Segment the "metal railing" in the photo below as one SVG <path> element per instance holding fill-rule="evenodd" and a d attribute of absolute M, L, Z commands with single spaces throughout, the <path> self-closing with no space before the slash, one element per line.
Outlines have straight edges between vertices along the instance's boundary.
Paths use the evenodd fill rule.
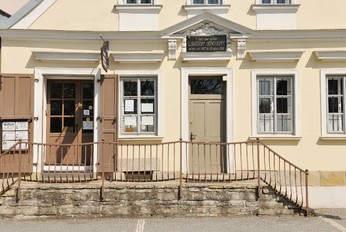
<path fill-rule="evenodd" d="M 183 182 L 227 182 L 252 180 L 257 182 L 259 198 L 261 193 L 263 184 L 267 185 L 274 191 L 298 206 L 308 208 L 308 171 L 299 168 L 258 140 L 229 143 L 205 143 L 189 142 L 180 140 L 174 142 L 143 144 L 133 144 L 105 142 L 77 144 L 47 144 L 19 142 L 0 155 L 1 194 L 11 188 L 14 184 L 18 183 L 18 200 L 20 195 L 20 180 L 34 181 L 47 183 L 78 182 L 101 180 L 101 199 L 104 199 L 104 191 L 105 181 L 158 182 L 158 181 L 179 180 L 179 196 L 181 196 Z"/>

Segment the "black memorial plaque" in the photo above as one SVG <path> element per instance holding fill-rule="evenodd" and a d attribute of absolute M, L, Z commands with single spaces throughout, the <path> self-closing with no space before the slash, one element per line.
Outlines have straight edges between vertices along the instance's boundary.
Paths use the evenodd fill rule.
<path fill-rule="evenodd" d="M 215 35 L 211 36 L 187 36 L 187 52 L 215 52 L 226 51 L 227 44 L 226 41 L 226 35 Z"/>

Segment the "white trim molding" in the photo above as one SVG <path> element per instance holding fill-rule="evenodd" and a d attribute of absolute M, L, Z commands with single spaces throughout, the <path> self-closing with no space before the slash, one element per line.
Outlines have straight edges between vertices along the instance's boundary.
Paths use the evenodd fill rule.
<path fill-rule="evenodd" d="M 162 62 L 163 59 L 165 55 L 166 54 L 162 51 L 158 52 L 111 52 L 110 54 L 112 55 L 115 62 L 143 62 L 147 63 L 154 62 Z"/>
<path fill-rule="evenodd" d="M 314 52 L 317 58 L 322 61 L 346 61 L 346 51 L 316 51 Z"/>
<path fill-rule="evenodd" d="M 34 113 L 33 130 L 35 131 L 33 139 L 33 143 L 46 143 L 46 136 L 47 130 L 46 124 L 47 124 L 45 112 L 46 112 L 47 100 L 47 79 L 82 80 L 94 80 L 94 108 L 95 112 L 94 123 L 94 142 L 98 142 L 99 138 L 100 124 L 96 116 L 100 114 L 100 98 L 99 100 L 100 87 L 97 81 L 101 78 L 101 70 L 97 68 L 52 68 L 38 67 L 34 69 L 35 82 L 34 101 Z M 41 169 L 42 159 L 42 154 L 38 151 L 33 153 L 33 160 L 38 162 L 34 164 L 38 171 L 43 170 Z M 93 167 L 95 171 L 97 167 L 96 165 L 97 159 L 97 146 L 94 146 L 94 159 Z"/>
<path fill-rule="evenodd" d="M 262 62 L 293 62 L 298 61 L 301 57 L 303 53 L 303 51 L 276 51 L 272 52 L 264 51 L 259 52 L 255 51 L 254 52 L 250 51 L 248 53 L 253 61 Z"/>
<path fill-rule="evenodd" d="M 36 60 L 43 61 L 65 61 L 72 62 L 70 61 L 83 62 L 99 62 L 100 60 L 100 53 L 92 53 L 72 52 L 66 52 L 46 51 L 32 51 L 33 55 L 34 55 Z"/>
<path fill-rule="evenodd" d="M 144 77 L 153 76 L 157 77 L 157 131 L 157 135 L 142 135 L 144 134 L 136 135 L 127 135 L 121 134 L 121 123 L 118 123 L 118 139 L 121 140 L 162 140 L 163 136 L 163 97 L 164 99 L 163 92 L 164 94 L 163 87 L 163 80 L 164 82 L 163 74 L 161 70 L 115 70 L 115 74 L 119 75 L 119 81 L 118 85 L 120 86 L 122 77 L 139 77 L 143 76 Z M 118 113 L 122 112 L 121 91 L 118 91 Z M 121 118 L 121 115 L 118 115 L 118 118 Z"/>
<path fill-rule="evenodd" d="M 233 103 L 233 68 L 211 67 L 182 67 L 181 70 L 181 137 L 183 141 L 189 141 L 189 77 L 198 75 L 199 76 L 218 76 L 222 75 L 225 82 L 226 80 L 226 142 L 233 142 L 234 134 L 234 129 L 233 123 L 234 117 L 233 112 L 234 108 Z M 183 160 L 183 172 L 186 173 L 188 167 L 186 165 L 188 160 Z M 231 156 L 229 160 L 230 164 L 229 168 L 232 167 L 233 161 Z M 187 159 L 187 156 L 183 154 L 183 159 Z"/>
<path fill-rule="evenodd" d="M 298 141 L 301 137 L 300 112 L 300 80 L 299 75 L 297 70 L 253 70 L 251 73 L 251 85 L 252 99 L 251 103 L 252 107 L 252 135 L 249 137 L 251 138 L 278 139 L 289 140 L 293 139 Z M 292 114 L 293 120 L 293 132 L 289 134 L 285 133 L 258 133 L 257 116 L 258 103 L 257 98 L 257 76 L 293 76 L 293 110 Z"/>
<path fill-rule="evenodd" d="M 320 139 L 325 140 L 337 140 L 346 139 L 346 133 L 328 133 L 327 130 L 327 87 L 326 80 L 327 76 L 331 75 L 335 75 L 337 76 L 339 75 L 346 76 L 346 69 L 322 69 L 320 72 L 320 82 L 321 90 L 320 88 L 321 94 L 321 124 L 321 134 Z"/>
<path fill-rule="evenodd" d="M 181 55 L 183 59 L 183 61 L 229 61 L 232 57 L 232 52 L 181 52 Z"/>

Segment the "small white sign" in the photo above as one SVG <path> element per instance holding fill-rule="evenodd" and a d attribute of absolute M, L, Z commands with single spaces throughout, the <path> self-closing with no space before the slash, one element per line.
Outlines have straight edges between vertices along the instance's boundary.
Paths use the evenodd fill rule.
<path fill-rule="evenodd" d="M 85 116 L 89 116 L 90 114 L 90 110 L 88 110 L 84 109 L 83 112 L 84 117 Z"/>
<path fill-rule="evenodd" d="M 143 116 L 142 119 L 141 125 L 142 123 L 142 125 L 146 125 L 150 126 L 154 125 L 154 117 L 152 116 Z"/>
<path fill-rule="evenodd" d="M 11 148 L 15 143 L 15 141 L 3 141 L 2 144 L 2 150 L 7 150 Z"/>
<path fill-rule="evenodd" d="M 125 100 L 125 112 L 134 112 L 134 100 Z"/>
<path fill-rule="evenodd" d="M 142 107 L 141 110 L 143 112 L 153 112 L 153 103 L 142 103 L 141 106 Z"/>
<path fill-rule="evenodd" d="M 83 130 L 93 130 L 93 121 L 83 121 Z"/>
<path fill-rule="evenodd" d="M 2 139 L 5 140 L 15 140 L 16 134 L 14 131 L 3 131 L 2 134 Z"/>
<path fill-rule="evenodd" d="M 28 122 L 16 122 L 16 129 L 19 130 L 28 130 L 29 129 L 29 125 Z"/>
<path fill-rule="evenodd" d="M 17 131 L 16 134 L 16 139 L 19 140 L 28 140 L 28 131 Z"/>
<path fill-rule="evenodd" d="M 129 116 L 131 117 L 125 117 L 124 122 L 125 126 L 136 126 L 137 124 L 137 122 L 136 117 Z"/>
<path fill-rule="evenodd" d="M 2 125 L 2 130 L 15 130 L 16 128 L 15 122 L 3 122 Z"/>

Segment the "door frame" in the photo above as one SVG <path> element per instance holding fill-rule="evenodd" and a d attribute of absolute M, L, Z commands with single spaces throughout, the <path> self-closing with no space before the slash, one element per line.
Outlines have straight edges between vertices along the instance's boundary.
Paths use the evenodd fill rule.
<path fill-rule="evenodd" d="M 93 68 L 35 68 L 34 101 L 34 115 L 33 126 L 34 130 L 33 143 L 46 143 L 47 127 L 46 113 L 47 107 L 47 91 L 48 89 L 47 80 L 94 80 L 94 129 L 93 142 L 99 142 L 100 138 L 100 121 L 96 119 L 100 116 L 100 88 L 101 70 Z M 39 151 L 35 151 L 33 155 L 33 159 L 34 171 L 41 172 L 43 167 L 41 167 L 42 155 Z M 97 146 L 93 146 L 93 155 L 94 153 L 92 168 L 96 171 L 97 155 Z"/>
<path fill-rule="evenodd" d="M 183 141 L 189 141 L 189 76 L 223 76 L 223 79 L 226 83 L 225 103 L 226 109 L 225 121 L 226 125 L 226 133 L 225 138 L 227 143 L 232 142 L 234 138 L 233 121 L 234 116 L 233 113 L 233 94 L 234 90 L 233 85 L 233 68 L 213 67 L 185 67 L 181 69 L 181 130 L 180 134 Z M 183 173 L 187 172 L 188 157 L 186 153 L 186 149 L 183 149 L 182 159 L 183 165 Z M 228 167 L 233 167 L 234 161 L 230 153 L 228 156 L 228 160 L 229 164 Z M 227 172 L 231 172 L 231 170 L 227 170 Z"/>

